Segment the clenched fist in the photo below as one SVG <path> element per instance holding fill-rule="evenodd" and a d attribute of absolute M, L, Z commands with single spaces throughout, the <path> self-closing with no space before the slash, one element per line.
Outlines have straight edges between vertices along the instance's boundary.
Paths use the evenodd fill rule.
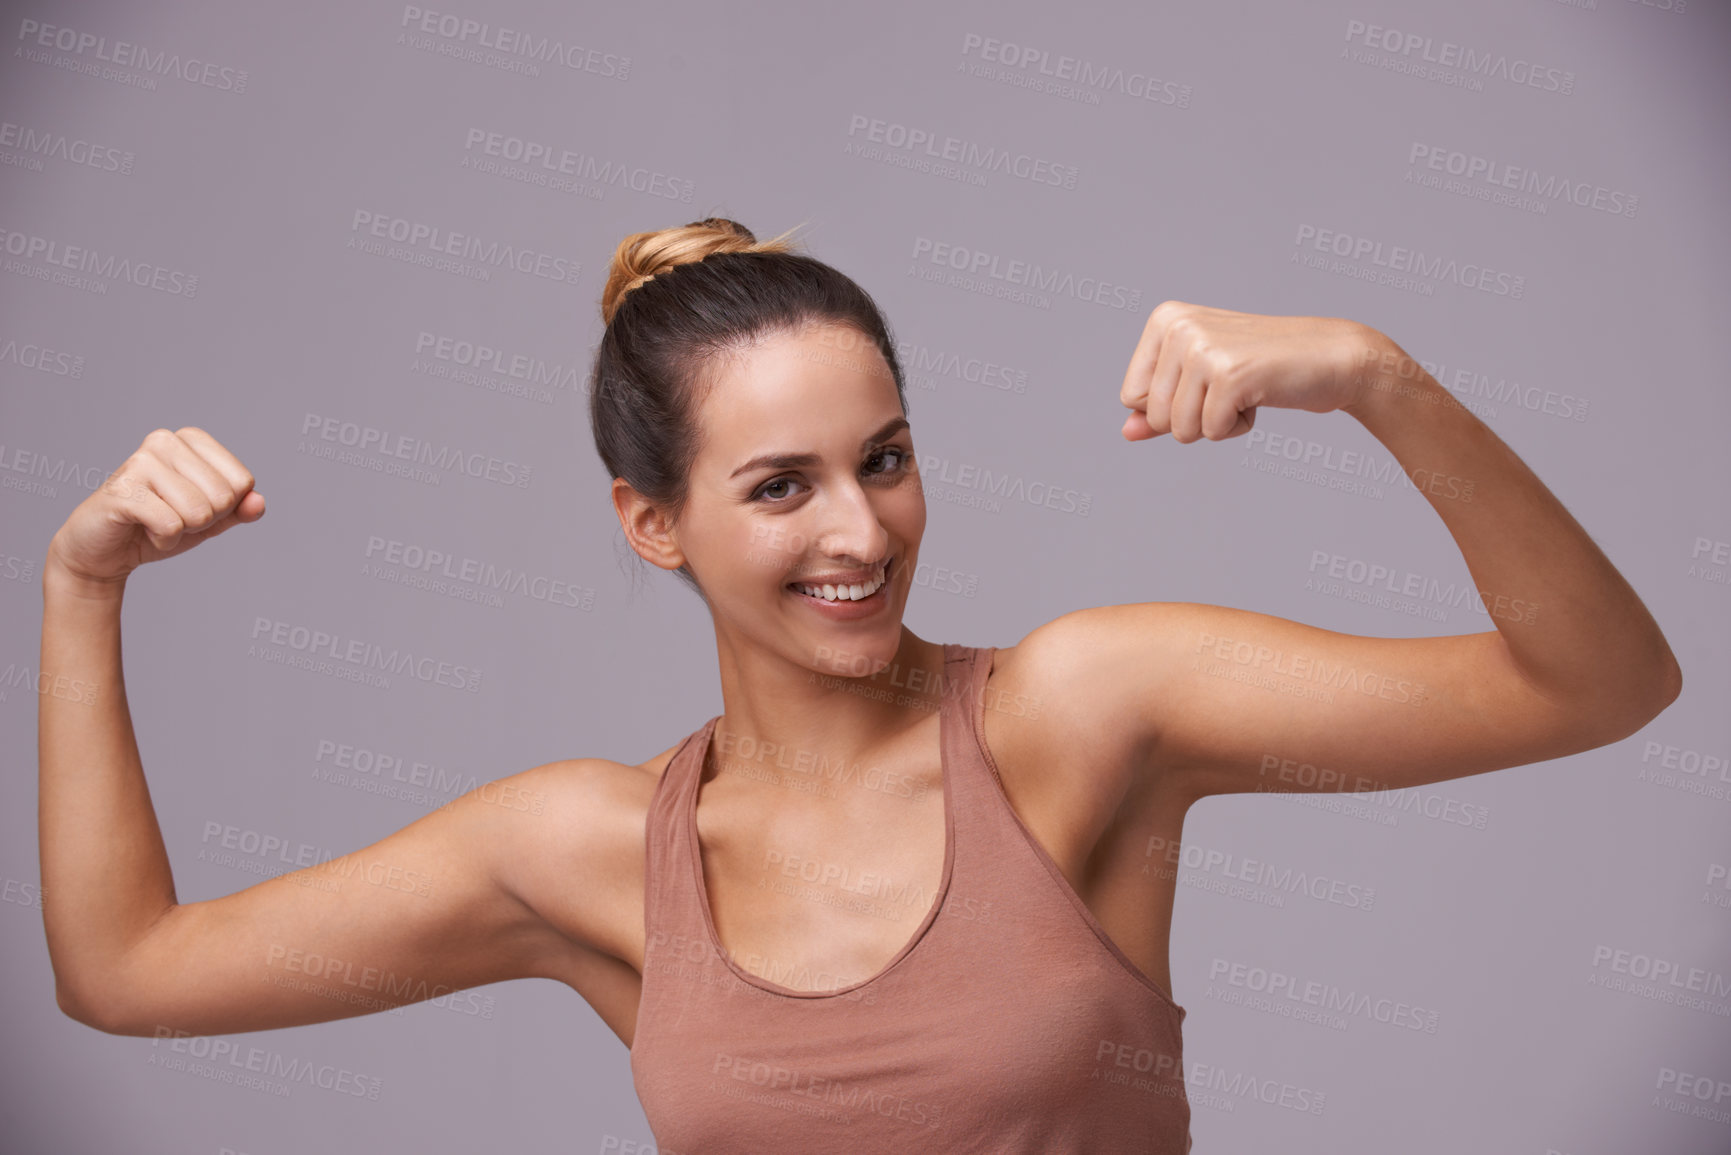
<path fill-rule="evenodd" d="M 177 555 L 237 524 L 259 520 L 265 510 L 265 499 L 254 488 L 253 474 L 228 450 L 203 429 L 187 426 L 173 432 L 161 427 L 147 434 L 139 448 L 73 511 L 51 540 L 45 569 L 57 567 L 71 578 L 94 585 L 120 585 L 137 566 Z"/>
<path fill-rule="evenodd" d="M 1251 430 L 1258 405 L 1325 413 L 1362 400 L 1365 387 L 1360 371 L 1366 349 L 1379 349 L 1387 337 L 1361 323 L 1341 318 L 1252 314 L 1167 300 L 1153 309 L 1131 358 L 1120 393 L 1121 403 L 1132 409 L 1120 432 L 1127 440 L 1143 440 L 1169 433 L 1179 442 L 1228 439 Z"/>

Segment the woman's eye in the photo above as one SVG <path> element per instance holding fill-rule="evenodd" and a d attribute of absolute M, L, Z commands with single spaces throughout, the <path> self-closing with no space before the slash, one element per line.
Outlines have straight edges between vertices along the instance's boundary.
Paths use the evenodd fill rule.
<path fill-rule="evenodd" d="M 907 452 L 897 447 L 891 447 L 878 451 L 868 461 L 878 461 L 887 456 L 893 458 L 893 464 L 881 470 L 871 470 L 875 473 L 885 473 L 898 471 L 905 463 L 907 456 Z"/>
<path fill-rule="evenodd" d="M 869 476 L 879 476 L 898 473 L 905 468 L 910 456 L 908 451 L 899 447 L 890 447 L 876 451 L 868 457 L 865 472 Z M 767 500 L 771 503 L 781 503 L 791 496 L 786 487 L 801 484 L 792 478 L 779 477 L 765 483 L 753 495 L 752 500 L 757 501 Z"/>
<path fill-rule="evenodd" d="M 758 490 L 755 499 L 761 499 L 767 496 L 778 501 L 785 494 L 777 494 L 773 495 L 769 492 L 777 487 L 784 487 L 792 483 L 792 479 L 786 478 L 777 478 L 768 482 Z"/>

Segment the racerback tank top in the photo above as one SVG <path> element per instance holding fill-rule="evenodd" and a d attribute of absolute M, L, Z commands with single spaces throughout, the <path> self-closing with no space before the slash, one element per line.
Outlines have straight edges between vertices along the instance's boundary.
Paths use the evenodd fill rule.
<path fill-rule="evenodd" d="M 983 695 L 995 648 L 945 644 L 940 729 L 946 843 L 942 880 L 922 924 L 876 975 L 847 985 L 802 991 L 751 974 L 723 952 L 708 902 L 699 853 L 695 800 L 717 715 L 681 743 L 655 789 L 647 821 L 646 948 L 641 999 L 630 1056 L 634 1085 L 661 1155 L 738 1155 L 900 1152 L 1183 1155 L 1190 1150 L 1190 1110 L 1184 1087 L 1181 1028 L 1186 1012 L 1121 952 L 1011 806 L 984 740 Z"/>

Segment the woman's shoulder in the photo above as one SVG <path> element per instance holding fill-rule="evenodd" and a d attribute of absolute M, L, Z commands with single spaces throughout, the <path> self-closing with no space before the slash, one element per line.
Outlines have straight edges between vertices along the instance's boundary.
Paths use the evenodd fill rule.
<path fill-rule="evenodd" d="M 573 756 L 545 763 L 497 781 L 496 786 L 510 785 L 519 793 L 536 793 L 543 804 L 558 802 L 568 805 L 601 805 L 623 802 L 645 806 L 674 755 L 696 730 L 684 734 L 662 751 L 637 764 L 598 756 Z"/>
<path fill-rule="evenodd" d="M 532 844 L 536 851 L 561 856 L 578 855 L 603 863 L 629 862 L 641 853 L 644 826 L 657 779 L 640 766 L 600 757 L 577 756 L 548 762 L 495 781 L 477 790 L 482 798 L 545 820 L 514 825 L 515 837 Z M 519 842 L 520 851 L 532 848 Z"/>
<path fill-rule="evenodd" d="M 544 821 L 513 824 L 513 837 L 529 841 L 535 850 L 558 856 L 578 855 L 602 864 L 633 863 L 642 856 L 645 825 L 662 775 L 683 739 L 639 764 L 597 756 L 573 756 L 550 761 L 490 782 L 473 791 L 481 799 Z"/>
<path fill-rule="evenodd" d="M 661 777 L 686 738 L 682 738 L 639 764 L 597 756 L 574 756 L 545 763 L 495 782 L 500 791 L 528 801 L 528 807 L 536 813 L 552 812 L 561 817 L 582 816 L 591 821 L 612 816 L 633 820 L 640 827 Z"/>
<path fill-rule="evenodd" d="M 647 824 L 659 778 L 679 743 L 642 763 L 633 764 L 603 757 L 577 756 L 547 762 L 488 784 L 478 792 L 485 800 L 522 812 L 507 828 L 508 852 L 498 858 L 504 885 L 572 940 L 616 959 L 631 960 L 640 949 Z"/>
<path fill-rule="evenodd" d="M 989 672 L 975 702 L 987 744 L 1003 779 L 1019 782 L 1026 795 L 1065 797 L 1093 812 L 1125 794 L 1125 775 L 1144 754 L 1121 741 L 1127 727 L 1104 724 L 1098 670 L 1089 668 L 1098 656 L 1097 639 L 1090 638 L 1084 625 L 1062 619 L 1035 629 L 1013 645 L 996 647 Z"/>

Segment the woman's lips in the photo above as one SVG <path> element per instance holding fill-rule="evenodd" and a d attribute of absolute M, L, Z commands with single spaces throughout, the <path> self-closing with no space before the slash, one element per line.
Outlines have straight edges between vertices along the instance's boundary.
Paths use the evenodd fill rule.
<path fill-rule="evenodd" d="M 797 587 L 801 585 L 818 585 L 823 583 L 797 582 L 788 584 L 786 588 L 804 601 L 828 607 L 840 607 L 872 604 L 882 599 L 889 585 L 897 558 L 893 556 L 885 562 L 884 575 L 877 589 L 867 596 L 856 600 L 851 598 L 845 599 L 838 598 L 833 600 L 813 597 Z"/>

